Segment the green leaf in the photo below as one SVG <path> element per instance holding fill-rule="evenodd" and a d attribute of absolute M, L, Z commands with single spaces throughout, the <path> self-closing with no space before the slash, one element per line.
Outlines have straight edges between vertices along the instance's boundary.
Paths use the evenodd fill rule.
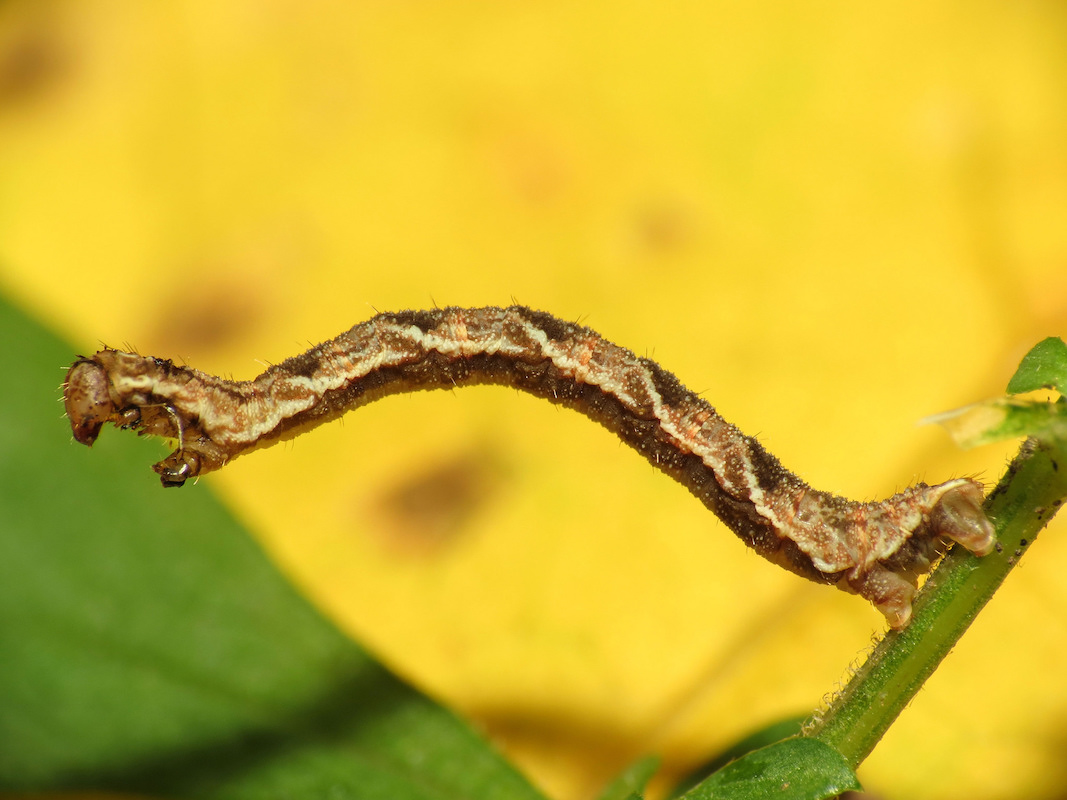
<path fill-rule="evenodd" d="M 1013 395 L 1045 388 L 1054 388 L 1063 395 L 1067 386 L 1067 343 L 1056 337 L 1048 337 L 1033 347 L 1022 360 L 1016 372 L 1008 384 L 1007 391 Z"/>
<path fill-rule="evenodd" d="M 785 739 L 793 737 L 801 733 L 803 724 L 810 715 L 805 715 L 776 721 L 747 735 L 686 775 L 672 791 L 671 796 L 682 795 L 729 763 L 753 751 Z"/>
<path fill-rule="evenodd" d="M 636 761 L 628 767 L 601 793 L 598 800 L 642 800 L 646 786 L 658 768 L 660 761 L 659 757 L 649 756 Z"/>
<path fill-rule="evenodd" d="M 284 579 L 203 485 L 191 491 L 164 491 L 144 465 L 149 441 L 106 435 L 90 450 L 74 444 L 57 400 L 64 369 L 74 352 L 0 300 L 0 339 L 8 355 L 0 381 L 0 790 L 95 789 L 192 798 L 391 798 L 533 800 L 541 796 L 462 722 L 398 680 L 314 611 Z"/>
<path fill-rule="evenodd" d="M 1028 401 L 1011 397 L 999 397 L 929 417 L 924 422 L 942 425 L 960 447 L 969 448 L 1013 438 L 1035 437 L 1047 442 L 1067 440 L 1067 405 L 1061 402 Z M 1049 337 L 1036 345 L 1027 353 L 1008 385 L 1008 393 L 1016 394 L 1055 387 L 1062 395 L 1067 384 L 1067 346 L 1061 338 Z"/>
<path fill-rule="evenodd" d="M 802 738 L 791 738 L 754 751 L 724 767 L 684 796 L 685 800 L 765 800 L 772 797 L 787 800 L 823 800 L 850 790 L 860 790 L 861 786 L 845 759 L 833 748 L 817 740 Z"/>
<path fill-rule="evenodd" d="M 1014 438 L 1036 437 L 1046 441 L 1067 440 L 1067 405 L 1061 402 L 1033 402 L 1004 397 L 978 403 L 930 417 L 925 422 L 940 424 L 960 447 L 969 448 Z"/>

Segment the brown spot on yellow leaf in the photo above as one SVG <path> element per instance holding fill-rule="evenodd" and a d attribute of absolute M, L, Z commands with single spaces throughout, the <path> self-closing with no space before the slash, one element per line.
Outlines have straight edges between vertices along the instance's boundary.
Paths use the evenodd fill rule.
<path fill-rule="evenodd" d="M 467 530 L 473 518 L 491 499 L 499 488 L 502 472 L 500 460 L 486 447 L 482 446 L 457 452 L 399 475 L 373 502 L 371 513 L 373 529 L 381 535 L 385 545 L 400 554 L 416 556 L 431 556 L 450 544 Z"/>

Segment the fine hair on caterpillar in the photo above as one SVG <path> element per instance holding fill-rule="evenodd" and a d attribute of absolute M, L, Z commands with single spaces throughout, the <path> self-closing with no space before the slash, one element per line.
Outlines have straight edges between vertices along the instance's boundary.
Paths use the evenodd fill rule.
<path fill-rule="evenodd" d="M 217 470 L 240 455 L 283 441 L 390 394 L 481 384 L 506 385 L 578 411 L 612 431 L 660 470 L 680 482 L 760 555 L 800 576 L 859 594 L 874 603 L 894 629 L 907 625 L 918 580 L 953 541 L 981 556 L 995 546 L 993 528 L 982 509 L 983 492 L 979 483 L 963 477 L 935 485 L 919 483 L 881 502 L 858 502 L 811 488 L 757 442 L 723 419 L 709 403 L 683 386 L 670 372 L 586 328 L 524 306 L 384 312 L 330 340 L 274 366 L 249 381 L 226 380 L 165 360 L 106 348 L 71 365 L 64 388 L 64 402 L 75 440 L 91 446 L 105 424 L 175 440 L 178 448 L 154 467 L 165 487 Z"/>

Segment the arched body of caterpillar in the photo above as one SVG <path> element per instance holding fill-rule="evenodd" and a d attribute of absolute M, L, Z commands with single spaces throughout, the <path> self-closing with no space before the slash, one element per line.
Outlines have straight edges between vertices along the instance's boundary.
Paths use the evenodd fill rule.
<path fill-rule="evenodd" d="M 105 423 L 177 441 L 177 449 L 154 467 L 164 486 L 179 486 L 189 479 L 219 469 L 237 456 L 290 438 L 389 394 L 481 384 L 507 385 L 577 410 L 612 431 L 659 469 L 680 482 L 758 553 L 798 575 L 860 594 L 872 602 L 896 629 L 907 624 L 918 579 L 952 540 L 981 556 L 994 547 L 994 531 L 983 511 L 981 486 L 963 478 L 932 486 L 920 483 L 880 502 L 858 502 L 813 489 L 659 365 L 610 342 L 588 328 L 520 306 L 383 313 L 310 350 L 273 366 L 251 381 L 224 380 L 166 360 L 106 349 L 72 364 L 63 392 L 75 440 L 91 446 Z"/>

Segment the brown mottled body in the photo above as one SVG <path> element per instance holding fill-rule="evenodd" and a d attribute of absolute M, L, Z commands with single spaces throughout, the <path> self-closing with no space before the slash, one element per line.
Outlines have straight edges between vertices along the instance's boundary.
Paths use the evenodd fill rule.
<path fill-rule="evenodd" d="M 105 423 L 177 440 L 177 450 L 154 467 L 165 486 L 178 486 L 247 452 L 281 441 L 389 394 L 476 384 L 508 385 L 581 412 L 612 431 L 660 469 L 683 484 L 759 554 L 799 575 L 858 593 L 876 604 L 894 628 L 907 624 L 918 578 L 953 540 L 982 556 L 994 546 L 993 529 L 981 508 L 982 492 L 977 482 L 960 478 L 937 486 L 916 485 L 884 501 L 864 504 L 812 489 L 759 444 L 722 419 L 713 407 L 653 362 L 609 342 L 591 330 L 524 307 L 453 308 L 381 314 L 327 342 L 271 368 L 251 381 L 229 381 L 159 359 L 107 349 L 73 363 L 65 387 L 66 408 L 76 440 L 90 446 Z"/>

